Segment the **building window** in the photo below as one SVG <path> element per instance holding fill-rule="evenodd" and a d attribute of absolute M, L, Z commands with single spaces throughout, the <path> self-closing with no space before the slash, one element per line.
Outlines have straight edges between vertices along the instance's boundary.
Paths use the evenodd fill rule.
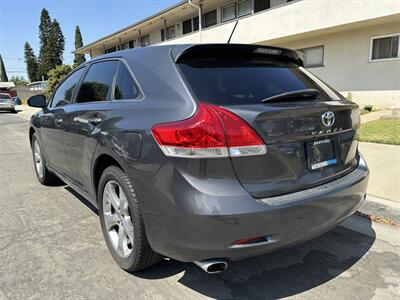
<path fill-rule="evenodd" d="M 244 16 L 252 13 L 252 8 L 253 10 L 252 4 L 252 0 L 242 0 L 244 1 L 239 1 L 237 4 L 237 13 L 238 17 Z"/>
<path fill-rule="evenodd" d="M 400 58 L 400 47 L 399 43 L 400 39 L 400 33 L 386 36 L 371 38 L 371 52 L 370 59 L 371 61 L 376 60 L 393 59 Z"/>
<path fill-rule="evenodd" d="M 236 18 L 236 5 L 234 2 L 233 4 L 226 6 L 222 8 L 222 22 L 225 22 Z"/>
<path fill-rule="evenodd" d="M 270 0 L 254 0 L 254 12 L 257 12 L 265 10 L 270 8 L 271 7 L 270 2 Z"/>
<path fill-rule="evenodd" d="M 134 44 L 135 42 L 136 41 L 133 40 L 129 41 L 129 49 L 130 49 L 134 48 Z"/>
<path fill-rule="evenodd" d="M 193 31 L 198 31 L 199 29 L 199 17 L 197 16 L 198 17 L 194 17 L 193 20 Z"/>
<path fill-rule="evenodd" d="M 189 19 L 182 22 L 182 30 L 183 34 L 187 34 L 192 32 L 193 31 L 192 28 L 192 19 Z"/>
<path fill-rule="evenodd" d="M 169 39 L 175 38 L 175 25 L 174 25 L 167 27 L 166 38 Z"/>
<path fill-rule="evenodd" d="M 304 55 L 304 66 L 308 68 L 315 67 L 320 67 L 324 65 L 324 46 L 318 46 L 314 47 L 306 48 L 300 50 Z"/>
<path fill-rule="evenodd" d="M 166 32 L 165 34 L 165 29 L 162 29 L 161 32 L 161 40 L 163 41 L 167 39 L 171 39 L 175 37 L 175 25 L 173 25 L 171 26 L 166 28 Z"/>
<path fill-rule="evenodd" d="M 165 39 L 165 29 L 161 29 L 161 41 L 165 41 L 166 37 Z"/>
<path fill-rule="evenodd" d="M 203 19 L 204 23 L 203 27 L 206 28 L 217 24 L 217 11 L 215 10 L 210 12 L 209 12 L 203 15 Z"/>
<path fill-rule="evenodd" d="M 115 46 L 116 47 L 112 47 L 105 50 L 106 55 L 107 54 L 109 53 L 116 52 L 117 51 L 117 47 Z"/>
<path fill-rule="evenodd" d="M 144 35 L 146 36 L 142 36 L 141 41 L 141 45 L 142 47 L 146 47 L 146 46 L 150 45 L 150 36 L 148 35 Z"/>

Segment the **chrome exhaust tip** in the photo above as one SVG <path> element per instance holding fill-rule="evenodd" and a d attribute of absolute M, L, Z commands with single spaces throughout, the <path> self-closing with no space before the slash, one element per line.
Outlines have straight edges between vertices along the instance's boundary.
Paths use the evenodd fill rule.
<path fill-rule="evenodd" d="M 222 260 L 205 260 L 203 261 L 194 261 L 194 265 L 195 264 L 207 273 L 210 274 L 214 274 L 219 273 L 224 271 L 228 268 L 228 264 L 226 261 Z"/>

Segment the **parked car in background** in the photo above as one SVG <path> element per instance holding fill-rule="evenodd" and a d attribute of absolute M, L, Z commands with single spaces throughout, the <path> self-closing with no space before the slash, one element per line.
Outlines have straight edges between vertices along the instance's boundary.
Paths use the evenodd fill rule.
<path fill-rule="evenodd" d="M 20 98 L 16 96 L 17 97 L 12 97 L 12 99 L 14 103 L 14 105 L 21 105 L 22 103 L 21 99 Z"/>
<path fill-rule="evenodd" d="M 333 228 L 356 211 L 365 199 L 369 173 L 365 162 L 358 151 L 357 133 L 360 123 L 358 106 L 346 99 L 303 67 L 303 62 L 296 51 L 281 48 L 253 45 L 206 44 L 157 46 L 117 52 L 98 57 L 72 71 L 59 85 L 47 103 L 44 96 L 33 96 L 28 101 L 28 105 L 44 108 L 31 119 L 29 135 L 37 178 L 43 184 L 50 184 L 57 175 L 98 208 L 104 238 L 111 254 L 120 267 L 128 271 L 141 270 L 159 261 L 164 256 L 185 262 L 193 261 L 206 272 L 215 273 L 226 269 L 228 262 L 266 253 L 313 238 Z"/>
<path fill-rule="evenodd" d="M 0 93 L 0 111 L 9 111 L 14 113 L 16 112 L 14 103 L 10 95 L 6 93 Z"/>

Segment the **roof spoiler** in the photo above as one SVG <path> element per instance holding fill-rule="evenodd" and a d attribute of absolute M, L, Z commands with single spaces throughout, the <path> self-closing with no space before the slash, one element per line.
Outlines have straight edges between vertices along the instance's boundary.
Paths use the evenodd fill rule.
<path fill-rule="evenodd" d="M 199 44 L 195 45 L 178 45 L 173 48 L 171 53 L 176 63 L 188 58 L 193 58 L 214 56 L 229 57 L 252 58 L 273 57 L 280 60 L 292 62 L 300 66 L 304 66 L 303 55 L 297 51 L 285 48 L 270 46 L 235 44 Z"/>

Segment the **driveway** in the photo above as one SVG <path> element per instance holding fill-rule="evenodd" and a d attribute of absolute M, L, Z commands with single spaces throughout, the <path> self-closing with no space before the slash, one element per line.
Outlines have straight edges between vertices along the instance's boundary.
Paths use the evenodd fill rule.
<path fill-rule="evenodd" d="M 354 216 L 342 225 L 320 237 L 300 245 L 259 257 L 240 262 L 231 263 L 227 272 L 215 275 L 208 275 L 192 264 L 166 260 L 159 265 L 140 273 L 130 274 L 119 269 L 113 261 L 106 248 L 95 208 L 65 185 L 46 187 L 40 185 L 35 178 L 27 135 L 29 114 L 19 114 L 15 115 L 0 113 L 0 203 L 1 207 L 0 226 L 0 299 L 192 299 L 208 297 L 222 299 L 272 299 L 286 297 L 301 299 L 393 299 L 399 298 L 400 272 L 400 243 L 399 228 L 373 223 L 366 219 Z"/>

